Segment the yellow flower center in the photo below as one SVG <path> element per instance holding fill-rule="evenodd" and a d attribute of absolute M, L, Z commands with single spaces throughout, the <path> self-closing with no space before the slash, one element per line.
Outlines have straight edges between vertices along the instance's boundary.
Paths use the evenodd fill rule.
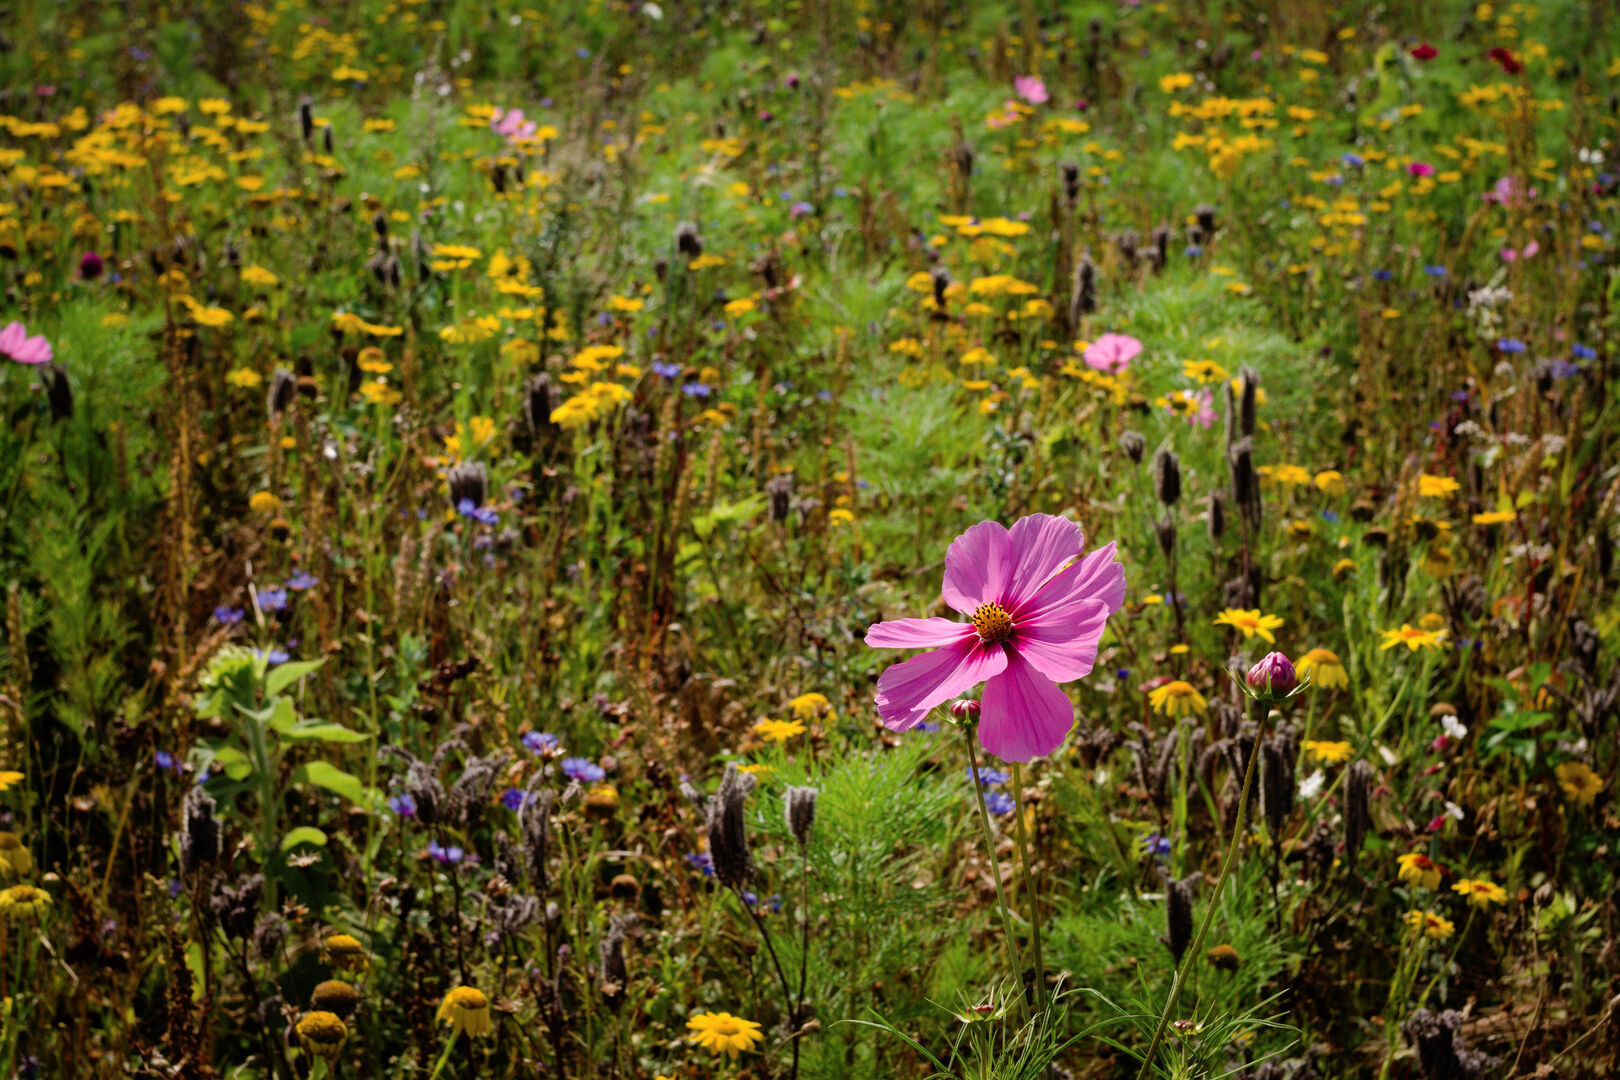
<path fill-rule="evenodd" d="M 981 639 L 987 645 L 998 644 L 1008 639 L 1012 634 L 1014 626 L 1010 615 L 1000 604 L 986 603 L 979 606 L 974 612 L 971 620 Z"/>

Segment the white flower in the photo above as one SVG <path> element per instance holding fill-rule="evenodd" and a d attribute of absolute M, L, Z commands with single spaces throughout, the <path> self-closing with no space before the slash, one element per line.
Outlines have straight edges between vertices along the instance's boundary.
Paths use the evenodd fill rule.
<path fill-rule="evenodd" d="M 1454 715 L 1446 715 L 1441 718 L 1442 726 L 1447 737 L 1460 742 L 1466 735 L 1468 730 L 1467 726 L 1463 724 Z"/>
<path fill-rule="evenodd" d="M 1319 768 L 1299 784 L 1296 797 L 1300 800 L 1314 800 L 1319 796 L 1325 784 L 1325 773 Z"/>
<path fill-rule="evenodd" d="M 1464 819 L 1464 813 L 1460 807 L 1452 801 L 1445 802 L 1444 816 L 1460 821 Z"/>

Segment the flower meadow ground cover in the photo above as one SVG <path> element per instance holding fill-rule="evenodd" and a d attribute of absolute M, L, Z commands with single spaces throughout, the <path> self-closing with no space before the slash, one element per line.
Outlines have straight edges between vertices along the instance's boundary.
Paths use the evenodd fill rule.
<path fill-rule="evenodd" d="M 21 5 L 0 52 L 0 1072 L 9 1077 L 1217 1078 L 1609 1077 L 1620 1049 L 1615 518 L 1620 28 L 1610 4 L 704 2 L 366 0 L 109 4 Z"/>

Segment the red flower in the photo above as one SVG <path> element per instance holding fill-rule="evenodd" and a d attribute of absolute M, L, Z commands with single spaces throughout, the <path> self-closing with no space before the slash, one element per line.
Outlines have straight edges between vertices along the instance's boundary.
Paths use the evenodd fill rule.
<path fill-rule="evenodd" d="M 1518 75 L 1522 70 L 1522 66 L 1505 47 L 1496 47 L 1489 51 L 1489 57 L 1498 64 L 1507 75 Z"/>
<path fill-rule="evenodd" d="M 1414 58 L 1420 61 L 1425 61 L 1433 59 L 1438 55 L 1438 51 L 1432 46 L 1426 43 L 1424 43 L 1410 50 L 1410 55 Z"/>

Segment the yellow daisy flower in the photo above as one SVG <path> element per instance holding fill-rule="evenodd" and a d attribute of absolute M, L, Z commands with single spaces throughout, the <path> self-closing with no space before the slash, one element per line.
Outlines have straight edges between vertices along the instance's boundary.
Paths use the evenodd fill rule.
<path fill-rule="evenodd" d="M 1296 662 L 1296 669 L 1301 676 L 1309 677 L 1312 683 L 1325 689 L 1343 688 L 1348 686 L 1348 674 L 1338 656 L 1332 651 L 1322 648 L 1312 648 Z"/>
<path fill-rule="evenodd" d="M 1172 717 L 1196 713 L 1201 715 L 1207 710 L 1207 703 L 1204 697 L 1190 684 L 1180 679 L 1160 686 L 1151 691 L 1149 696 L 1150 704 L 1155 711 Z"/>
<path fill-rule="evenodd" d="M 741 1051 L 753 1051 L 758 1043 L 763 1042 L 764 1036 L 758 1023 L 740 1018 L 726 1012 L 714 1013 L 705 1012 L 694 1015 L 687 1022 L 687 1028 L 694 1033 L 692 1042 L 718 1056 L 725 1053 L 735 1060 Z"/>
<path fill-rule="evenodd" d="M 435 1016 L 438 1022 L 449 1021 L 453 1026 L 452 1035 L 465 1034 L 471 1037 L 478 1037 L 489 1033 L 492 1029 L 490 1004 L 486 995 L 474 987 L 458 986 L 446 994 Z"/>
<path fill-rule="evenodd" d="M 1212 625 L 1226 625 L 1239 630 L 1247 640 L 1257 634 L 1267 643 L 1276 643 L 1272 631 L 1284 625 L 1284 620 L 1280 617 L 1263 613 L 1257 609 L 1247 610 L 1228 608 L 1215 618 Z"/>

